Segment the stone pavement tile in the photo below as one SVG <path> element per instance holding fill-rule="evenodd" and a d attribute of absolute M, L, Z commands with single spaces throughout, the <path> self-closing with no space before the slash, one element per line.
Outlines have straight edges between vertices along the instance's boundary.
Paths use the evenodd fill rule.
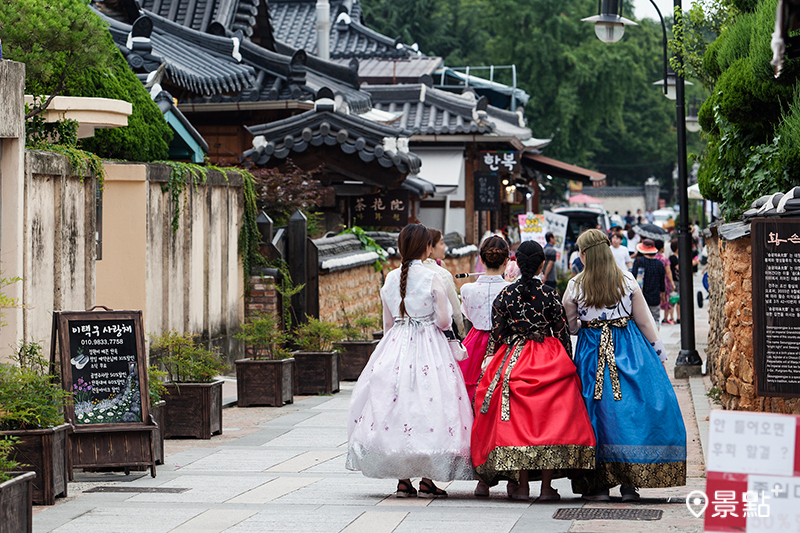
<path fill-rule="evenodd" d="M 255 514 L 257 510 L 231 509 L 210 509 L 195 517 L 176 528 L 171 531 L 171 533 L 218 533 L 222 532 Z"/>
<path fill-rule="evenodd" d="M 292 449 L 325 448 L 336 448 L 347 443 L 347 427 L 341 427 L 339 428 L 296 428 L 262 445 L 262 447 L 284 447 Z"/>
<path fill-rule="evenodd" d="M 272 428 L 277 427 L 282 427 L 293 426 L 318 414 L 316 412 L 309 410 L 301 410 L 299 411 L 289 411 L 289 412 L 258 425 L 258 427 L 268 427 Z"/>
<path fill-rule="evenodd" d="M 128 500 L 131 502 L 178 502 L 199 504 L 224 502 L 271 480 L 276 477 L 257 474 L 245 475 L 198 475 L 190 474 L 181 476 L 162 485 L 162 487 L 187 488 L 191 490 L 179 493 L 139 493 Z"/>
<path fill-rule="evenodd" d="M 220 447 L 225 446 L 239 447 L 250 446 L 261 446 L 270 441 L 291 430 L 291 426 L 287 426 L 283 427 L 267 427 L 262 429 L 256 428 L 256 431 L 249 434 L 243 435 L 239 438 L 226 442 L 220 443 Z"/>
<path fill-rule="evenodd" d="M 322 412 L 311 418 L 297 424 L 295 427 L 331 427 L 336 428 L 347 427 L 348 413 L 346 410 L 330 410 Z"/>
<path fill-rule="evenodd" d="M 393 494 L 388 496 L 375 505 L 378 507 L 409 508 L 420 508 L 430 506 L 428 505 L 435 500 L 423 498 L 398 498 Z"/>
<path fill-rule="evenodd" d="M 233 498 L 227 501 L 228 504 L 259 504 L 266 503 L 286 495 L 297 490 L 308 486 L 319 481 L 322 478 L 279 477 L 261 485 L 251 490 Z"/>
<path fill-rule="evenodd" d="M 312 467 L 309 468 L 304 471 L 306 473 L 321 474 L 338 474 L 352 476 L 362 476 L 361 471 L 350 471 L 345 468 L 346 447 L 341 447 L 337 449 L 341 451 L 341 455 Z"/>
<path fill-rule="evenodd" d="M 438 508 L 434 509 L 429 507 L 415 512 L 411 512 L 394 531 L 394 533 L 454 533 L 477 532 L 505 533 L 510 531 L 521 517 L 523 513 L 517 512 L 475 509 L 448 509 Z"/>
<path fill-rule="evenodd" d="M 165 450 L 166 456 L 164 461 L 164 465 L 157 466 L 157 475 L 163 471 L 169 472 L 177 470 L 216 452 L 215 448 L 208 447 L 198 448 L 187 448 L 177 453 L 167 453 L 166 446 L 166 442 L 170 442 L 169 440 L 165 442 Z"/>
<path fill-rule="evenodd" d="M 138 533 L 166 533 L 170 531 L 203 512 L 203 508 L 190 508 L 185 507 L 169 507 L 156 510 L 137 507 L 106 507 L 94 509 L 55 529 L 53 533 L 130 533 L 134 531 Z"/>
<path fill-rule="evenodd" d="M 685 504 L 681 503 L 659 504 L 644 503 L 632 505 L 612 502 L 608 504 L 599 504 L 593 503 L 590 507 L 659 509 L 663 511 L 661 520 L 645 520 L 641 521 L 629 520 L 576 520 L 572 522 L 572 526 L 568 531 L 577 533 L 581 532 L 604 533 L 647 533 L 652 532 L 665 533 L 669 532 L 692 533 L 703 533 L 703 518 L 696 518 L 690 514 Z"/>
<path fill-rule="evenodd" d="M 558 507 L 550 507 L 541 516 L 527 515 L 521 517 L 511 530 L 511 533 L 529 533 L 533 532 L 540 533 L 566 533 L 571 530 L 569 529 L 573 521 L 565 520 L 553 520 L 552 517 Z"/>
<path fill-rule="evenodd" d="M 323 505 L 336 505 L 344 507 L 355 506 L 374 506 L 394 492 L 397 480 L 379 480 L 367 478 L 341 477 L 330 477 L 322 480 L 308 487 L 296 491 L 277 499 L 274 503 L 287 504 L 298 504 L 313 503 Z"/>
<path fill-rule="evenodd" d="M 337 395 L 325 402 L 313 407 L 313 410 L 339 410 L 348 411 L 350 402 L 350 393 L 355 383 L 349 384 L 351 383 L 340 382 L 340 386 L 342 390 L 340 394 Z"/>
<path fill-rule="evenodd" d="M 243 521 L 227 530 L 226 533 L 285 533 L 289 532 L 304 533 L 338 533 L 357 518 L 363 511 L 356 508 L 337 506 L 300 507 L 272 505 L 267 509 Z"/>
<path fill-rule="evenodd" d="M 392 533 L 408 514 L 407 512 L 377 511 L 367 511 L 361 515 L 353 522 L 348 525 L 341 533 Z"/>
<path fill-rule="evenodd" d="M 47 510 L 47 513 L 34 513 L 33 520 L 33 529 L 34 533 L 39 533 L 52 531 L 58 527 L 86 514 L 96 507 L 94 504 L 82 500 L 79 502 L 74 502 L 69 505 L 59 505 L 48 507 L 41 506 L 43 510 Z"/>
<path fill-rule="evenodd" d="M 267 469 L 268 472 L 300 472 L 338 457 L 343 469 L 345 451 L 338 450 L 312 450 L 291 458 Z"/>
<path fill-rule="evenodd" d="M 286 462 L 299 454 L 298 450 L 267 450 L 260 447 L 250 447 L 236 448 L 224 447 L 207 456 L 181 468 L 181 472 L 211 471 L 242 472 L 262 472 L 276 465 Z"/>

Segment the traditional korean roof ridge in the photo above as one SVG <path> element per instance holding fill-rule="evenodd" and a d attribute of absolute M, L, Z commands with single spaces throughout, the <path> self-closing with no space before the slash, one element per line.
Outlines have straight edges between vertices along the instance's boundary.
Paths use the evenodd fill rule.
<path fill-rule="evenodd" d="M 188 92 L 209 95 L 241 92 L 251 85 L 255 78 L 255 70 L 252 66 L 242 63 L 233 56 L 238 53 L 238 45 L 233 39 L 210 35 L 198 37 L 198 33 L 153 14 L 142 15 L 131 25 L 109 17 L 98 10 L 99 15 L 108 22 L 110 32 L 115 43 L 134 71 L 154 72 L 162 62 L 166 64 L 166 76 L 175 86 Z"/>
<path fill-rule="evenodd" d="M 363 25 L 361 21 L 361 4 L 356 0 L 331 0 L 330 5 L 331 14 L 330 53 L 331 59 L 348 58 L 407 58 L 413 53 L 409 48 L 402 45 L 398 39 L 393 39 Z M 316 13 L 316 0 L 277 0 L 269 3 L 269 10 L 273 23 L 275 39 L 293 48 L 304 49 L 313 54 L 317 54 Z"/>
<path fill-rule="evenodd" d="M 234 32 L 239 31 L 249 37 L 253 35 L 253 30 L 256 25 L 260 0 L 197 0 L 187 3 L 181 0 L 143 0 L 141 4 L 143 9 L 178 24 L 192 29 L 202 33 L 210 33 L 219 35 L 220 28 L 226 28 Z"/>
<path fill-rule="evenodd" d="M 400 148 L 390 149 L 391 141 L 384 147 L 386 138 L 394 141 L 395 145 L 402 144 L 402 138 L 410 135 L 409 131 L 367 120 L 354 115 L 334 112 L 332 103 L 328 106 L 319 106 L 315 109 L 283 120 L 245 128 L 254 136 L 254 148 L 245 152 L 242 156 L 262 167 L 273 157 L 283 159 L 289 156 L 291 152 L 303 152 L 310 146 L 340 146 L 341 150 L 348 154 L 358 153 L 361 160 L 368 163 L 374 160 L 385 168 L 395 167 L 403 174 L 418 172 L 421 163 L 419 157 Z"/>

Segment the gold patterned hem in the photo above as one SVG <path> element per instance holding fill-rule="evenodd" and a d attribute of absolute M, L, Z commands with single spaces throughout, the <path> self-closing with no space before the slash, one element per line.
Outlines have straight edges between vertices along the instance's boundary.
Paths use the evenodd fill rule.
<path fill-rule="evenodd" d="M 496 448 L 490 452 L 485 463 L 475 466 L 476 473 L 480 479 L 490 485 L 494 485 L 501 479 L 517 481 L 520 470 L 540 470 L 549 469 L 556 470 L 555 478 L 567 476 L 564 471 L 572 469 L 593 469 L 595 464 L 595 447 L 583 445 L 542 445 L 538 446 L 504 447 Z M 531 481 L 539 477 L 531 475 Z"/>
<path fill-rule="evenodd" d="M 583 494 L 592 494 L 619 485 L 627 485 L 639 488 L 660 488 L 682 486 L 686 485 L 686 461 L 681 462 L 659 463 L 640 463 L 600 462 L 595 470 L 582 473 L 571 481 L 573 492 Z"/>

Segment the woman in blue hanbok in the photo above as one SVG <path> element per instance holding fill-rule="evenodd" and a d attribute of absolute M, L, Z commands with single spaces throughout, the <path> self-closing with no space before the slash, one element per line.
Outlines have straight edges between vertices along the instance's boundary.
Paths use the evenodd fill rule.
<path fill-rule="evenodd" d="M 610 250 L 609 238 L 600 230 L 587 230 L 577 240 L 584 271 L 569 282 L 563 300 L 571 334 L 579 335 L 574 360 L 582 385 L 582 394 L 597 437 L 597 469 L 583 472 L 573 482 L 573 491 L 590 500 L 609 500 L 609 488 L 620 484 L 623 501 L 636 501 L 639 497 L 636 488 L 684 486 L 686 474 L 686 432 L 677 400 L 663 363 L 666 359 L 666 351 L 641 290 L 632 275 L 619 269 Z"/>

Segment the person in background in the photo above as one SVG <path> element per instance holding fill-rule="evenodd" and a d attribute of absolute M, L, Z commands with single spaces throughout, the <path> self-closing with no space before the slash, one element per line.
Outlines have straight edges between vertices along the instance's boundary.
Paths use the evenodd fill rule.
<path fill-rule="evenodd" d="M 637 246 L 641 240 L 641 238 L 630 226 L 627 230 L 627 245 L 628 251 L 631 257 L 635 256 L 637 252 Z"/>
<path fill-rule="evenodd" d="M 627 226 L 632 226 L 634 222 L 635 219 L 632 214 L 630 210 L 628 210 L 626 215 L 624 218 L 626 226 L 626 230 L 628 229 Z"/>
<path fill-rule="evenodd" d="M 562 299 L 571 333 L 578 335 L 574 359 L 582 385 L 583 397 L 597 436 L 597 466 L 595 470 L 581 471 L 572 481 L 573 491 L 592 501 L 609 501 L 609 488 L 619 485 L 623 502 L 639 500 L 636 488 L 682 486 L 686 484 L 686 432 L 678 402 L 663 363 L 668 357 L 640 288 L 632 274 L 618 269 L 610 252 L 608 238 L 601 232 L 586 231 L 577 240 L 585 265 L 583 274 L 569 282 Z M 646 240 L 642 245 L 649 254 L 655 253 L 655 246 Z M 663 284 L 663 271 L 659 277 Z"/>
<path fill-rule="evenodd" d="M 636 248 L 642 255 L 635 260 L 633 265 L 632 272 L 634 279 L 638 279 L 640 272 L 644 275 L 641 284 L 641 291 L 648 306 L 657 328 L 660 322 L 660 306 L 665 296 L 665 268 L 661 261 L 653 258 L 658 251 L 653 240 L 649 239 L 644 239 Z"/>
<path fill-rule="evenodd" d="M 675 288 L 679 286 L 679 257 L 678 240 L 676 236 L 670 243 L 671 253 L 668 259 L 669 261 L 669 268 Z M 668 324 L 680 324 L 680 307 L 679 302 L 674 302 L 672 308 L 667 310 L 665 318 Z"/>
<path fill-rule="evenodd" d="M 439 262 L 444 260 L 447 248 L 444 242 L 441 230 L 429 228 L 432 244 L 430 253 L 428 257 L 423 263 L 425 267 L 439 275 L 445 285 L 448 299 L 453 310 L 452 319 L 455 325 L 459 338 L 463 339 L 466 332 L 462 313 L 461 312 L 461 303 L 459 299 L 454 277 L 450 271 L 445 268 Z"/>
<path fill-rule="evenodd" d="M 471 456 L 477 474 L 482 483 L 476 489 L 476 496 L 489 496 L 489 487 L 503 479 L 508 480 L 507 492 L 510 499 L 525 500 L 529 498 L 529 476 L 541 474 L 542 484 L 538 501 L 555 501 L 560 499 L 559 493 L 551 486 L 554 470 L 591 469 L 595 463 L 595 436 L 581 396 L 580 384 L 570 357 L 572 347 L 561 303 L 555 290 L 543 285 L 538 278 L 545 260 L 543 248 L 534 241 L 525 241 L 518 249 L 517 258 L 522 274 L 518 281 L 504 288 L 493 302 L 491 342 L 497 347 L 496 353 L 487 352 L 487 357 L 492 356 L 479 383 L 474 400 L 475 415 L 471 443 Z"/>
<path fill-rule="evenodd" d="M 398 247 L 402 260 L 401 266 L 388 273 L 381 294 L 383 309 L 384 334 L 353 389 L 349 408 L 346 468 L 373 478 L 398 479 L 396 497 L 446 497 L 447 493 L 436 486 L 432 480 L 474 479 L 470 456 L 470 432 L 473 416 L 463 379 L 444 332 L 450 329 L 452 312 L 442 279 L 421 264 L 430 252 L 430 233 L 424 225 L 410 224 L 403 228 L 398 237 Z M 411 484 L 412 477 L 422 477 L 418 491 Z"/>
<path fill-rule="evenodd" d="M 673 325 L 673 321 L 667 318 L 667 313 L 673 308 L 673 304 L 670 301 L 670 296 L 674 290 L 675 286 L 673 282 L 672 272 L 670 266 L 670 261 L 664 254 L 664 241 L 653 241 L 658 251 L 655 255 L 654 258 L 660 261 L 664 265 L 665 273 L 665 289 L 660 306 L 660 308 L 664 313 L 665 318 L 662 320 L 661 324 Z"/>
<path fill-rule="evenodd" d="M 570 266 L 571 278 L 573 278 L 582 272 L 584 267 L 579 255 L 580 255 L 577 245 L 575 249 L 571 254 L 569 260 Z"/>
<path fill-rule="evenodd" d="M 472 400 L 479 380 L 492 326 L 491 313 L 493 303 L 498 294 L 510 283 L 502 277 L 509 262 L 509 249 L 505 240 L 497 236 L 492 236 L 485 240 L 480 249 L 480 257 L 488 270 L 473 283 L 465 284 L 462 288 L 462 296 L 461 311 L 473 326 L 463 343 L 468 353 L 468 359 L 459 362 L 470 400 Z"/>
<path fill-rule="evenodd" d="M 611 251 L 617 264 L 622 271 L 630 271 L 633 262 L 627 248 L 622 246 L 622 235 L 621 228 L 617 227 L 613 229 L 621 231 L 612 231 L 611 238 Z"/>
<path fill-rule="evenodd" d="M 649 208 L 648 208 L 645 214 L 645 218 L 647 222 L 647 223 L 652 224 L 654 223 L 655 218 L 653 213 L 651 209 Z"/>
<path fill-rule="evenodd" d="M 557 252 L 555 248 L 556 238 L 552 232 L 547 232 L 545 236 L 546 244 L 543 249 L 545 255 L 545 259 L 543 275 L 543 280 L 544 284 L 554 289 L 557 287 L 557 270 L 556 266 L 557 256 Z"/>

